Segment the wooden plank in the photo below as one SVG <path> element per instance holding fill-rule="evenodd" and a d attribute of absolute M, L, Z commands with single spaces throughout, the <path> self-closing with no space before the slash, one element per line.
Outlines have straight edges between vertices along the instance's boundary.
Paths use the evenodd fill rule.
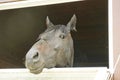
<path fill-rule="evenodd" d="M 82 1 L 84 0 L 25 0 L 27 1 L 14 2 L 10 3 L 6 3 L 0 4 L 0 10 L 14 9 L 19 8 L 31 7 L 38 6 L 48 5 L 55 4 L 66 3 L 71 2 Z"/>
<path fill-rule="evenodd" d="M 11 2 L 22 1 L 20 0 L 0 0 L 0 3 L 6 3 Z"/>
<path fill-rule="evenodd" d="M 106 80 L 107 75 L 108 76 L 107 72 L 107 68 L 103 67 L 102 68 L 100 67 L 96 68 L 56 68 L 48 69 L 44 69 L 42 73 L 36 75 L 31 73 L 26 69 L 0 69 L 0 80 L 34 80 L 32 79 L 37 80 L 99 80 L 97 79 L 102 80 Z"/>

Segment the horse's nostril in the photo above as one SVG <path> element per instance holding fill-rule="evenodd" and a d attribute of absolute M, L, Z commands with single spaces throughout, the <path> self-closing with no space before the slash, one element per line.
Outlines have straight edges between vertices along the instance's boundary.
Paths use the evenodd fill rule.
<path fill-rule="evenodd" d="M 37 51 L 33 57 L 33 63 L 37 63 L 39 60 L 39 53 Z"/>
<path fill-rule="evenodd" d="M 34 54 L 33 59 L 37 59 L 39 55 L 38 51 L 36 54 L 35 52 L 35 56 Z"/>

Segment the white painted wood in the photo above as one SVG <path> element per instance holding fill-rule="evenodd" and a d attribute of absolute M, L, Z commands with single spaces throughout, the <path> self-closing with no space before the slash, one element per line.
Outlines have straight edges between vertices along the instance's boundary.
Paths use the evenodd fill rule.
<path fill-rule="evenodd" d="M 96 75 L 95 80 L 109 80 L 111 74 L 110 73 L 110 72 L 103 69 L 101 69 L 101 71 L 100 69 Z"/>
<path fill-rule="evenodd" d="M 113 16 L 112 11 L 113 13 L 112 6 L 112 0 L 108 0 L 108 37 L 109 41 L 108 39 L 109 45 L 108 49 L 109 47 L 109 68 L 112 74 L 113 72 Z"/>
<path fill-rule="evenodd" d="M 55 4 L 66 3 L 71 2 L 82 1 L 84 0 L 26 0 L 24 1 L 20 1 L 16 2 L 6 3 L 0 4 L 0 10 L 14 9 L 19 8 L 32 7 L 37 6 L 50 5 Z"/>
<path fill-rule="evenodd" d="M 107 75 L 108 77 L 107 68 L 103 67 L 102 68 L 98 67 L 99 68 L 56 68 L 48 69 L 44 69 L 42 73 L 36 75 L 31 73 L 26 69 L 0 69 L 0 80 L 106 80 Z"/>

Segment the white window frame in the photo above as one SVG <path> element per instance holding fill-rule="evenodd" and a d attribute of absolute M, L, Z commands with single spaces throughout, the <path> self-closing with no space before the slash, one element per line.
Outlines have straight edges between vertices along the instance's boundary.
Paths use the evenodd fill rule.
<path fill-rule="evenodd" d="M 25 1 L 14 2 L 8 3 L 4 3 L 0 4 L 0 10 L 17 9 L 20 8 L 32 7 L 39 6 L 50 5 L 55 4 L 66 3 L 70 2 L 85 1 L 83 0 L 27 0 Z M 108 69 L 99 67 L 95 68 L 88 68 L 90 67 L 84 68 L 71 68 L 69 69 L 74 71 L 73 72 L 77 70 L 75 69 L 79 70 L 83 69 L 83 70 L 87 69 L 89 71 L 88 69 L 90 69 L 94 71 L 94 70 L 98 70 L 98 74 L 101 75 L 99 74 L 101 70 L 104 71 L 102 70 L 108 71 L 109 69 L 110 73 L 114 74 L 112 73 L 114 73 L 113 64 L 113 21 L 112 10 L 113 12 L 112 7 L 112 0 L 108 0 L 108 31 L 109 43 L 108 41 L 109 45 L 109 67 Z M 3 73 L 7 71 L 9 72 L 10 71 L 12 72 L 13 69 L 8 69 L 10 70 L 6 69 L 0 69 L 0 75 L 1 77 L 1 72 L 3 72 Z M 53 70 L 53 72 L 57 70 L 58 71 L 62 69 L 60 68 L 58 68 L 56 69 L 51 69 L 50 71 L 48 70 L 47 69 L 48 72 L 52 71 Z M 97 77 L 93 80 L 98 80 L 99 77 L 100 79 L 100 76 L 96 75 Z M 22 68 L 23 73 L 25 71 L 28 75 L 29 73 L 25 70 L 27 69 L 23 69 Z M 65 72 L 66 71 L 70 68 L 62 68 Z M 19 69 L 15 69 L 16 71 L 21 72 L 20 70 L 22 69 Z M 46 70 L 44 71 L 46 72 Z M 13 72 L 14 74 L 14 71 Z"/>

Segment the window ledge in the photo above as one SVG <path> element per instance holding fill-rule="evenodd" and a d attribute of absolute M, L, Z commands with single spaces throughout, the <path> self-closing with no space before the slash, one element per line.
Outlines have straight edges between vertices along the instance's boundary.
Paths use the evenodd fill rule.
<path fill-rule="evenodd" d="M 48 69 L 44 69 L 42 73 L 36 75 L 29 72 L 29 70 L 25 69 L 0 69 L 0 80 L 34 80 L 32 79 L 37 80 L 110 80 L 108 79 L 110 75 L 108 69 L 105 67 L 97 67 L 97 68 L 95 67 L 91 68 L 93 67 L 89 68 L 87 67 L 85 68 L 56 68 Z"/>

